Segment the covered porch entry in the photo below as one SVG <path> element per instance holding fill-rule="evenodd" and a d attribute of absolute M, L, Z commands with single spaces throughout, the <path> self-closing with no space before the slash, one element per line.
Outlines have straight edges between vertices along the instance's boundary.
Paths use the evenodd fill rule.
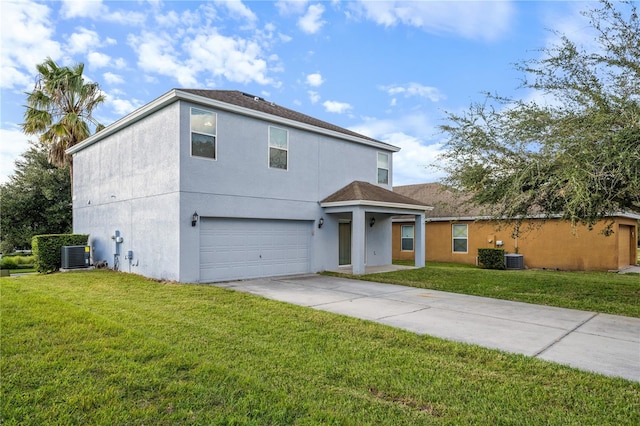
<path fill-rule="evenodd" d="M 350 266 L 352 274 L 364 274 L 369 270 L 391 264 L 392 230 L 392 216 L 401 215 L 411 215 L 415 217 L 415 267 L 424 267 L 425 257 L 425 212 L 433 208 L 420 202 L 366 182 L 355 181 L 321 201 L 320 205 L 326 214 L 338 222 L 338 236 L 337 259 L 339 268 L 347 270 Z"/>

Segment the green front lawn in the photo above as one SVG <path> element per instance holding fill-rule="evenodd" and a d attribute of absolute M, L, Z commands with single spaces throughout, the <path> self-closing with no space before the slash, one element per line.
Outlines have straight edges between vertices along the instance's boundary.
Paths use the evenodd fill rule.
<path fill-rule="evenodd" d="M 425 268 L 404 270 L 386 273 L 357 276 L 342 274 L 326 273 L 332 275 L 340 275 L 348 277 L 436 290 L 496 298 L 538 304 L 635 317 L 640 317 L 640 274 L 620 274 L 605 272 L 568 272 L 537 270 L 486 270 L 471 265 L 444 263 L 428 263 Z"/>
<path fill-rule="evenodd" d="M 640 383 L 588 373 L 544 361 L 415 334 L 373 323 L 204 285 L 181 285 L 157 282 L 132 275 L 107 271 L 94 271 L 0 279 L 1 293 L 0 422 L 4 425 L 83 424 L 149 424 L 158 425 L 197 424 L 282 425 L 287 424 L 404 425 L 515 424 L 640 425 Z"/>

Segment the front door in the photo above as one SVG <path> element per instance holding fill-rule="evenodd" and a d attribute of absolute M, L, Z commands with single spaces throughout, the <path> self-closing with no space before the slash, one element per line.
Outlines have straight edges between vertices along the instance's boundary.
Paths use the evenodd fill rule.
<path fill-rule="evenodd" d="M 351 222 L 339 222 L 339 266 L 347 265 L 351 265 Z"/>

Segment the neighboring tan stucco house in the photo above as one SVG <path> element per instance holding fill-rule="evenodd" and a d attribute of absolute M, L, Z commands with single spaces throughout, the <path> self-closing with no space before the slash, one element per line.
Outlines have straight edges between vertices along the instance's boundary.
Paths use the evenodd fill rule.
<path fill-rule="evenodd" d="M 259 97 L 236 91 L 173 89 L 68 150 L 73 156 L 73 232 L 90 234 L 93 261 L 107 260 L 109 267 L 150 277 L 185 282 L 208 282 L 317 272 L 350 265 L 355 274 L 365 273 L 365 267 L 392 264 L 391 238 L 392 215 L 408 215 L 414 218 L 416 234 L 424 242 L 424 214 L 427 206 L 392 192 L 393 155 L 399 148 L 280 106 Z M 417 243 L 415 260 L 418 265 L 424 264 L 424 248 Z"/>
<path fill-rule="evenodd" d="M 567 270 L 618 270 L 636 264 L 638 222 L 639 216 L 635 214 L 619 214 L 600 222 L 590 231 L 587 226 L 579 225 L 574 229 L 568 220 L 531 218 L 523 220 L 519 228 L 519 235 L 515 238 L 513 224 L 501 223 L 491 219 L 483 210 L 465 203 L 467 198 L 458 196 L 439 183 L 432 183 L 393 187 L 395 192 L 435 207 L 426 213 L 425 236 L 425 261 L 466 263 L 473 264 L 477 263 L 478 248 L 502 248 L 508 253 L 522 254 L 525 267 Z M 413 260 L 413 224 L 402 217 L 393 218 L 393 260 Z M 611 222 L 613 234 L 606 237 L 601 231 Z"/>

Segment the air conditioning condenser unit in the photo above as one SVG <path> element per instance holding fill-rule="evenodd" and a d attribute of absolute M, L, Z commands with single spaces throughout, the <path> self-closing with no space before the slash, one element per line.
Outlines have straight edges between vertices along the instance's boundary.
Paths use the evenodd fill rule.
<path fill-rule="evenodd" d="M 71 269 L 90 268 L 90 246 L 63 246 L 62 249 L 61 265 L 62 269 Z"/>
<path fill-rule="evenodd" d="M 519 254 L 505 254 L 505 268 L 508 269 L 524 269 L 524 262 L 523 255 Z"/>

